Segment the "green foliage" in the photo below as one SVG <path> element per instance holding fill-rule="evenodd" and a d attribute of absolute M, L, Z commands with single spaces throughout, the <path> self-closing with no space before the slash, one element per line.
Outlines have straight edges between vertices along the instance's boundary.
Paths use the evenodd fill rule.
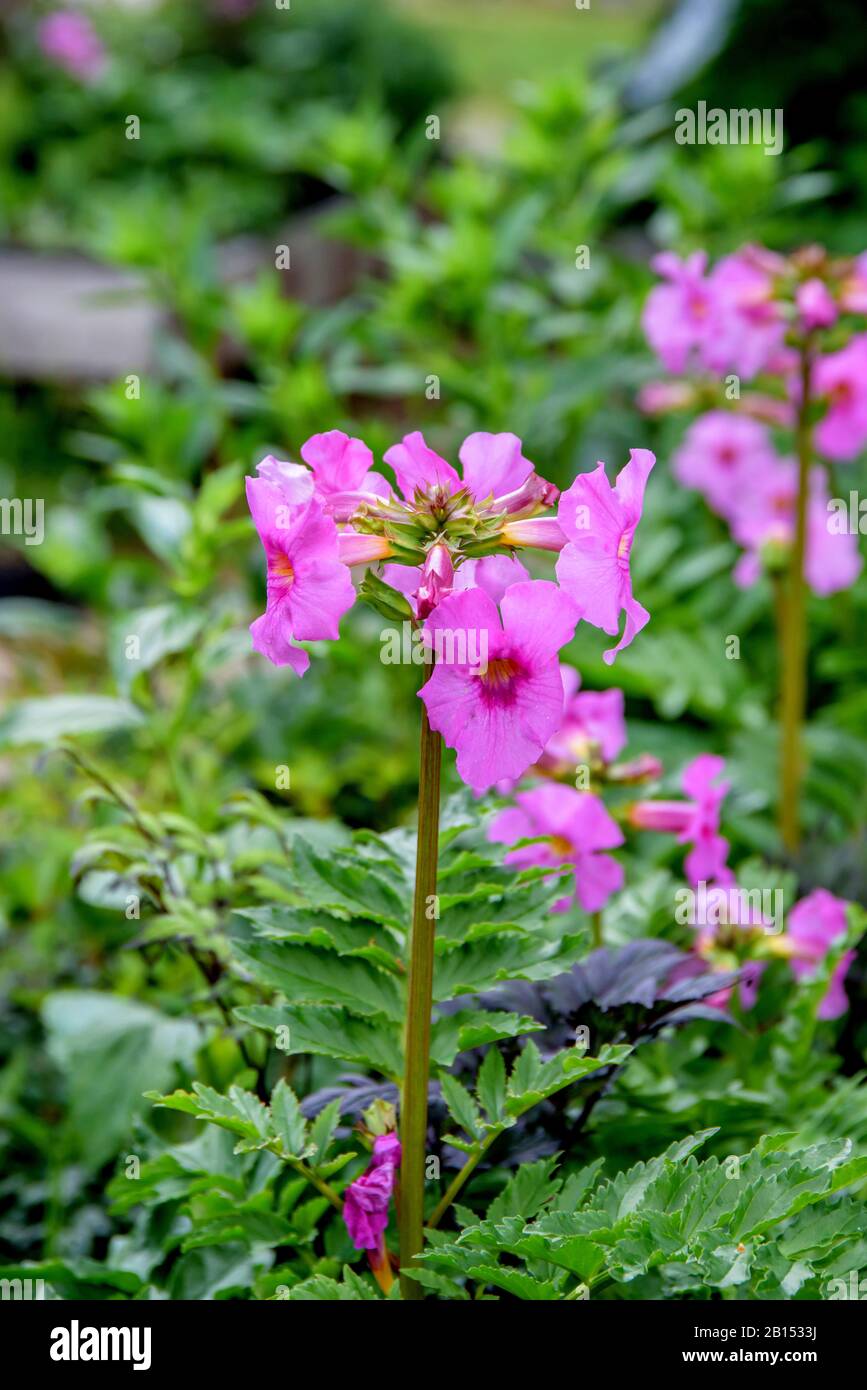
<path fill-rule="evenodd" d="M 419 1279 L 442 1294 L 448 1283 L 458 1289 L 474 1285 L 477 1297 L 487 1290 L 534 1302 L 586 1297 L 698 1298 L 711 1296 L 764 1298 L 819 1297 L 823 1281 L 856 1265 L 863 1252 L 863 1207 L 850 1196 L 836 1197 L 845 1188 L 857 1188 L 867 1174 L 867 1158 L 851 1158 L 851 1144 L 839 1142 L 788 1152 L 786 1135 L 769 1136 L 747 1155 L 699 1160 L 694 1153 L 714 1131 L 706 1131 L 674 1144 L 658 1157 L 606 1180 L 597 1168 L 553 1177 L 549 1159 L 522 1170 L 490 1207 L 484 1220 L 466 1225 L 457 1236 L 433 1235 Z"/>

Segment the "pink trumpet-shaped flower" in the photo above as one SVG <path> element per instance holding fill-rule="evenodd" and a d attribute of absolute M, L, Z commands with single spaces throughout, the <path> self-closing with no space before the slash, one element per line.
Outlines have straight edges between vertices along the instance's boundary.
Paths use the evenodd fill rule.
<path fill-rule="evenodd" d="M 505 862 L 519 867 L 575 865 L 575 893 L 559 900 L 554 910 L 565 910 L 576 900 L 586 912 L 600 911 L 612 894 L 624 885 L 623 867 L 608 854 L 600 852 L 621 846 L 624 836 L 598 796 L 555 783 L 546 783 L 529 791 L 516 794 L 516 805 L 501 812 L 493 821 L 488 832 L 489 840 L 510 845 L 524 839 L 540 839 L 537 843 L 514 849 L 505 856 Z"/>
<path fill-rule="evenodd" d="M 817 395 L 827 400 L 827 411 L 816 427 L 815 437 L 818 450 L 831 460 L 847 461 L 856 457 L 867 442 L 867 334 L 859 334 L 839 351 L 818 358 L 813 375 L 813 386 Z"/>
<path fill-rule="evenodd" d="M 757 421 L 728 411 L 715 410 L 702 415 L 691 424 L 673 458 L 673 471 L 679 482 L 701 492 L 713 510 L 726 518 L 737 505 L 747 489 L 755 486 L 759 477 L 776 464 L 776 458 L 767 428 Z"/>
<path fill-rule="evenodd" d="M 361 439 L 348 436 L 343 431 L 333 430 L 312 436 L 300 448 L 301 457 L 312 471 L 316 493 L 324 500 L 333 499 L 343 494 L 369 494 L 373 497 L 388 497 L 391 490 L 385 478 L 373 470 L 373 456 L 371 450 Z"/>
<path fill-rule="evenodd" d="M 82 82 L 88 83 L 96 81 L 104 69 L 106 58 L 106 51 L 90 21 L 85 15 L 70 11 L 56 11 L 43 19 L 38 30 L 39 45 L 45 57 L 68 74 Z"/>
<path fill-rule="evenodd" d="M 679 375 L 685 370 L 705 340 L 714 306 L 712 293 L 705 278 L 707 259 L 706 252 L 696 252 L 682 262 L 674 253 L 664 252 L 653 258 L 652 267 L 667 282 L 655 287 L 648 296 L 642 316 L 642 324 L 649 343 L 668 371 Z"/>
<path fill-rule="evenodd" d="M 628 645 L 649 620 L 649 613 L 633 598 L 630 569 L 630 553 L 636 528 L 641 518 L 646 481 L 656 459 L 649 450 L 633 449 L 613 488 L 608 481 L 603 462 L 593 472 L 579 475 L 560 499 L 558 521 L 568 541 L 557 559 L 556 571 L 559 584 L 577 603 L 579 616 L 612 636 L 618 633 L 621 608 L 626 614 L 623 636 L 616 646 L 602 654 L 607 665 L 613 662 L 618 652 Z"/>
<path fill-rule="evenodd" d="M 523 456 L 520 438 L 510 433 L 475 432 L 465 439 L 459 451 L 463 472 L 463 480 L 451 464 L 428 446 L 421 431 L 414 431 L 387 450 L 383 458 L 394 469 L 399 489 L 407 501 L 411 502 L 417 492 L 427 496 L 438 495 L 445 500 L 465 488 L 475 503 L 513 515 L 530 513 L 556 500 L 557 489 L 535 474 L 534 465 Z"/>
<path fill-rule="evenodd" d="M 546 746 L 538 767 L 544 770 L 563 771 L 573 768 L 595 751 L 605 764 L 612 762 L 626 745 L 627 738 L 624 714 L 624 697 L 622 689 L 613 688 L 600 692 L 593 691 L 579 692 L 580 675 L 572 666 L 561 665 L 565 704 L 560 727 Z"/>
<path fill-rule="evenodd" d="M 681 843 L 692 843 L 692 848 L 685 858 L 685 873 L 690 882 L 727 885 L 733 883 L 733 875 L 727 865 L 728 843 L 719 833 L 721 805 L 730 787 L 730 782 L 718 780 L 725 768 L 724 760 L 716 755 L 702 754 L 689 763 L 682 774 L 681 785 L 690 801 L 648 801 L 635 803 L 629 810 L 630 823 L 639 829 L 676 834 Z"/>
<path fill-rule="evenodd" d="M 308 654 L 292 644 L 294 640 L 337 639 L 340 619 L 354 601 L 355 593 L 347 567 L 339 560 L 337 527 L 316 498 L 294 505 L 286 501 L 285 494 L 265 478 L 246 478 L 247 500 L 267 558 L 267 611 L 250 626 L 254 646 L 276 665 L 290 665 L 301 676 L 309 666 Z"/>
<path fill-rule="evenodd" d="M 800 978 L 811 976 L 834 942 L 846 933 L 847 903 L 824 889 L 817 889 L 796 904 L 789 915 L 787 934 L 796 951 L 790 961 L 791 967 L 796 976 Z M 818 1011 L 818 1016 L 823 1019 L 836 1019 L 849 1008 L 844 986 L 845 977 L 855 957 L 855 951 L 846 951 L 833 971 L 828 990 Z"/>
<path fill-rule="evenodd" d="M 425 641 L 439 657 L 430 678 L 419 692 L 431 725 L 457 753 L 457 769 L 463 780 L 478 794 L 504 779 L 516 779 L 539 758 L 547 741 L 558 729 L 563 709 L 563 689 L 557 653 L 572 638 L 578 617 L 574 603 L 554 584 L 543 580 L 513 584 L 503 596 L 499 610 L 489 595 L 478 588 L 452 594 L 435 609 L 425 624 Z"/>
<path fill-rule="evenodd" d="M 451 592 L 462 592 L 473 587 L 483 590 L 497 605 L 510 585 L 530 578 L 529 572 L 516 558 L 503 554 L 465 561 L 455 570 Z M 409 566 L 398 564 L 388 564 L 383 569 L 382 578 L 408 599 L 414 615 L 419 616 L 418 597 L 423 571 L 421 566 Z"/>

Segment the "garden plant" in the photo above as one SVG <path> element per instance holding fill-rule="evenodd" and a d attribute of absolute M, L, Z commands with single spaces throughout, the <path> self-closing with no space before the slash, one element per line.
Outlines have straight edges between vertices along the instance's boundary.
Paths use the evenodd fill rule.
<path fill-rule="evenodd" d="M 859 1298 L 867 1248 L 867 1015 L 863 960 L 867 897 L 867 583 L 863 562 L 867 434 L 867 255 L 857 233 L 858 159 L 821 142 L 679 145 L 674 101 L 636 106 L 638 50 L 667 7 L 641 3 L 618 25 L 576 7 L 568 22 L 606 41 L 569 76 L 527 72 L 519 43 L 515 93 L 466 92 L 467 70 L 423 7 L 218 0 L 54 5 L 11 5 L 1 18 L 2 267 L 64 257 L 129 276 L 108 298 L 151 308 L 147 364 L 119 361 L 114 375 L 61 378 L 24 366 L 8 333 L 0 382 L 0 952 L 0 1281 L 13 1292 L 37 1280 L 49 1302 L 454 1301 L 802 1305 Z M 339 284 L 307 279 L 310 263 L 341 266 Z"/>

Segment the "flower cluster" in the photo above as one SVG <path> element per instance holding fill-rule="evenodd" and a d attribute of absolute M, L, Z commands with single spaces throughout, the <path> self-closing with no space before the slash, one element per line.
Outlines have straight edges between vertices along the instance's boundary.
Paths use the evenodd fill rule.
<path fill-rule="evenodd" d="M 867 333 L 857 331 L 851 316 L 867 313 L 867 255 L 852 259 L 832 259 L 819 247 L 808 247 L 787 258 L 760 247 L 749 247 L 709 267 L 701 251 L 683 261 L 667 252 L 653 262 L 664 281 L 650 292 L 642 318 L 648 341 L 668 370 L 678 374 L 688 371 L 717 377 L 731 372 L 726 393 L 734 409 L 719 409 L 717 389 L 680 383 L 652 383 L 641 392 L 640 405 L 652 414 L 708 403 L 715 406 L 695 419 L 673 461 L 678 480 L 702 493 L 710 507 L 727 522 L 734 540 L 744 549 L 733 574 L 738 585 L 752 585 L 764 570 L 772 573 L 785 569 L 796 536 L 799 482 L 797 461 L 777 450 L 771 428 L 792 431 L 807 389 L 810 418 L 817 411 L 812 443 L 826 461 L 850 461 L 867 445 Z M 856 535 L 831 523 L 827 470 L 818 462 L 811 468 L 807 485 L 804 572 L 808 583 L 821 597 L 851 586 L 862 569 Z M 740 383 L 762 375 L 762 390 L 740 394 Z"/>
<path fill-rule="evenodd" d="M 693 958 L 678 968 L 675 977 L 714 971 L 740 970 L 739 997 L 742 1009 L 755 1007 L 760 983 L 770 957 L 787 961 L 796 978 L 810 980 L 827 955 L 841 940 L 847 929 L 847 902 L 824 889 L 816 889 L 796 903 L 789 914 L 785 931 L 769 936 L 769 926 L 734 887 L 721 890 L 722 901 L 716 905 L 714 921 L 705 922 L 695 934 Z M 834 1020 L 846 1012 L 849 1002 L 843 985 L 856 953 L 850 950 L 843 953 L 833 969 L 827 990 L 819 1006 L 818 1017 L 824 1020 Z M 727 1009 L 732 999 L 732 988 L 724 988 L 705 1001 L 715 1008 Z"/>
<path fill-rule="evenodd" d="M 267 605 L 251 629 L 255 647 L 277 665 L 289 665 L 301 676 L 309 665 L 309 656 L 296 642 L 337 638 L 340 620 L 357 597 L 349 568 L 389 561 L 375 581 L 368 575 L 358 591 L 381 611 L 422 627 L 422 641 L 438 653 L 433 674 L 420 691 L 431 725 L 457 753 L 459 775 L 478 793 L 525 772 L 560 728 L 564 699 L 558 657 L 581 619 L 616 637 L 624 613 L 623 636 L 603 657 L 610 664 L 650 617 L 632 594 L 630 555 L 654 455 L 634 449 L 612 488 L 601 462 L 593 472 L 579 475 L 565 494 L 538 475 L 516 435 L 476 432 L 459 448 L 460 471 L 429 447 L 420 432 L 411 433 L 384 453 L 397 487 L 375 469 L 373 455 L 362 440 L 332 431 L 309 438 L 300 451 L 303 465 L 266 457 L 247 481 L 247 498 L 267 559 Z M 531 579 L 515 553 L 530 548 L 556 553 L 556 581 Z M 439 638 L 470 634 L 483 639 L 484 662 L 478 660 L 479 641 L 442 643 Z"/>

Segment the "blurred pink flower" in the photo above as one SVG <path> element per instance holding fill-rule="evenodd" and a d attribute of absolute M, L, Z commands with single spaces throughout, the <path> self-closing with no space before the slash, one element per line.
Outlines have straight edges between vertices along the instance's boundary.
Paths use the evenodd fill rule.
<path fill-rule="evenodd" d="M 702 345 L 702 363 L 710 370 L 718 373 L 733 372 L 749 380 L 769 365 L 784 343 L 785 323 L 781 305 L 775 298 L 774 274 L 785 266 L 778 258 L 758 247 L 748 247 L 719 261 L 707 278 L 712 307 L 709 329 Z"/>
<path fill-rule="evenodd" d="M 579 693 L 580 675 L 572 666 L 561 665 L 565 704 L 559 729 L 547 743 L 539 765 L 542 770 L 568 771 L 595 753 L 606 763 L 612 762 L 626 745 L 627 737 L 624 715 L 624 697 L 622 689 L 612 688 L 602 692 L 588 691 Z"/>
<path fill-rule="evenodd" d="M 762 553 L 772 546 L 789 547 L 794 540 L 797 496 L 797 463 L 791 459 L 775 459 L 753 475 L 749 486 L 745 486 L 733 499 L 729 519 L 733 537 L 746 550 L 735 565 L 734 580 L 740 587 L 748 587 L 758 580 L 762 572 Z M 827 479 L 823 469 L 817 466 L 811 473 L 807 510 L 805 573 L 806 581 L 817 595 L 824 597 L 849 587 L 855 582 L 863 566 L 856 534 L 831 529 L 828 505 Z"/>
<path fill-rule="evenodd" d="M 679 448 L 673 458 L 673 472 L 681 483 L 701 492 L 712 509 L 726 518 L 756 477 L 774 464 L 776 458 L 767 428 L 755 420 L 728 411 L 713 410 L 697 418 L 688 429 Z"/>
<path fill-rule="evenodd" d="M 845 934 L 847 926 L 847 903 L 824 889 L 816 889 L 795 905 L 789 916 L 787 934 L 797 951 L 790 961 L 793 972 L 799 978 L 809 978 L 835 941 Z M 846 951 L 833 972 L 829 988 L 819 1009 L 818 1016 L 823 1019 L 836 1019 L 849 1008 L 844 986 L 845 977 L 857 953 Z"/>
<path fill-rule="evenodd" d="M 682 261 L 672 252 L 664 252 L 654 257 L 652 267 L 667 282 L 652 289 L 644 306 L 642 324 L 649 343 L 668 371 L 679 375 L 691 366 L 698 351 L 705 342 L 714 308 L 712 292 L 705 277 L 707 254 L 699 250 Z"/>
<path fill-rule="evenodd" d="M 822 356 L 817 360 L 813 375 L 814 392 L 827 400 L 828 408 L 816 427 L 815 436 L 818 450 L 832 460 L 848 461 L 856 457 L 867 442 L 867 334 L 859 334 L 839 351 Z"/>
<path fill-rule="evenodd" d="M 44 56 L 71 76 L 85 83 L 95 82 L 104 70 L 106 59 L 106 50 L 87 16 L 76 12 L 59 10 L 52 13 L 42 20 L 38 29 L 38 41 Z"/>
<path fill-rule="evenodd" d="M 576 900 L 587 913 L 600 910 L 614 892 L 624 885 L 623 867 L 608 854 L 599 852 L 621 846 L 624 836 L 598 796 L 554 783 L 547 783 L 516 795 L 516 805 L 501 812 L 489 826 L 488 837 L 493 842 L 513 844 L 522 839 L 544 837 L 540 842 L 512 850 L 505 856 L 505 862 L 520 868 L 575 865 L 575 891 L 555 904 L 555 910 L 565 910 Z"/>
<path fill-rule="evenodd" d="M 839 311 L 834 299 L 824 282 L 817 278 L 812 278 L 799 286 L 795 297 L 796 305 L 804 327 L 808 330 L 832 326 L 836 321 Z"/>
<path fill-rule="evenodd" d="M 486 592 L 478 588 L 452 594 L 437 607 L 424 624 L 425 643 L 433 648 L 441 638 L 447 638 L 453 659 L 438 660 L 428 681 L 419 692 L 432 726 L 457 753 L 457 769 L 464 782 L 479 794 L 503 779 L 518 778 L 539 756 L 559 725 L 563 709 L 563 691 L 558 658 L 559 649 L 572 639 L 578 616 L 574 603 L 556 585 L 547 581 L 527 581 L 509 586 L 501 601 L 500 610 Z"/>
<path fill-rule="evenodd" d="M 618 633 L 621 609 L 627 613 L 623 635 L 617 645 L 602 654 L 607 665 L 613 662 L 618 651 L 629 645 L 651 616 L 633 597 L 630 568 L 630 551 L 643 508 L 645 485 L 656 458 L 649 450 L 632 449 L 628 463 L 620 470 L 613 489 L 608 481 L 602 461 L 593 472 L 579 475 L 560 499 L 558 522 L 568 541 L 557 559 L 556 572 L 560 585 L 576 602 L 580 617 L 612 636 Z"/>

